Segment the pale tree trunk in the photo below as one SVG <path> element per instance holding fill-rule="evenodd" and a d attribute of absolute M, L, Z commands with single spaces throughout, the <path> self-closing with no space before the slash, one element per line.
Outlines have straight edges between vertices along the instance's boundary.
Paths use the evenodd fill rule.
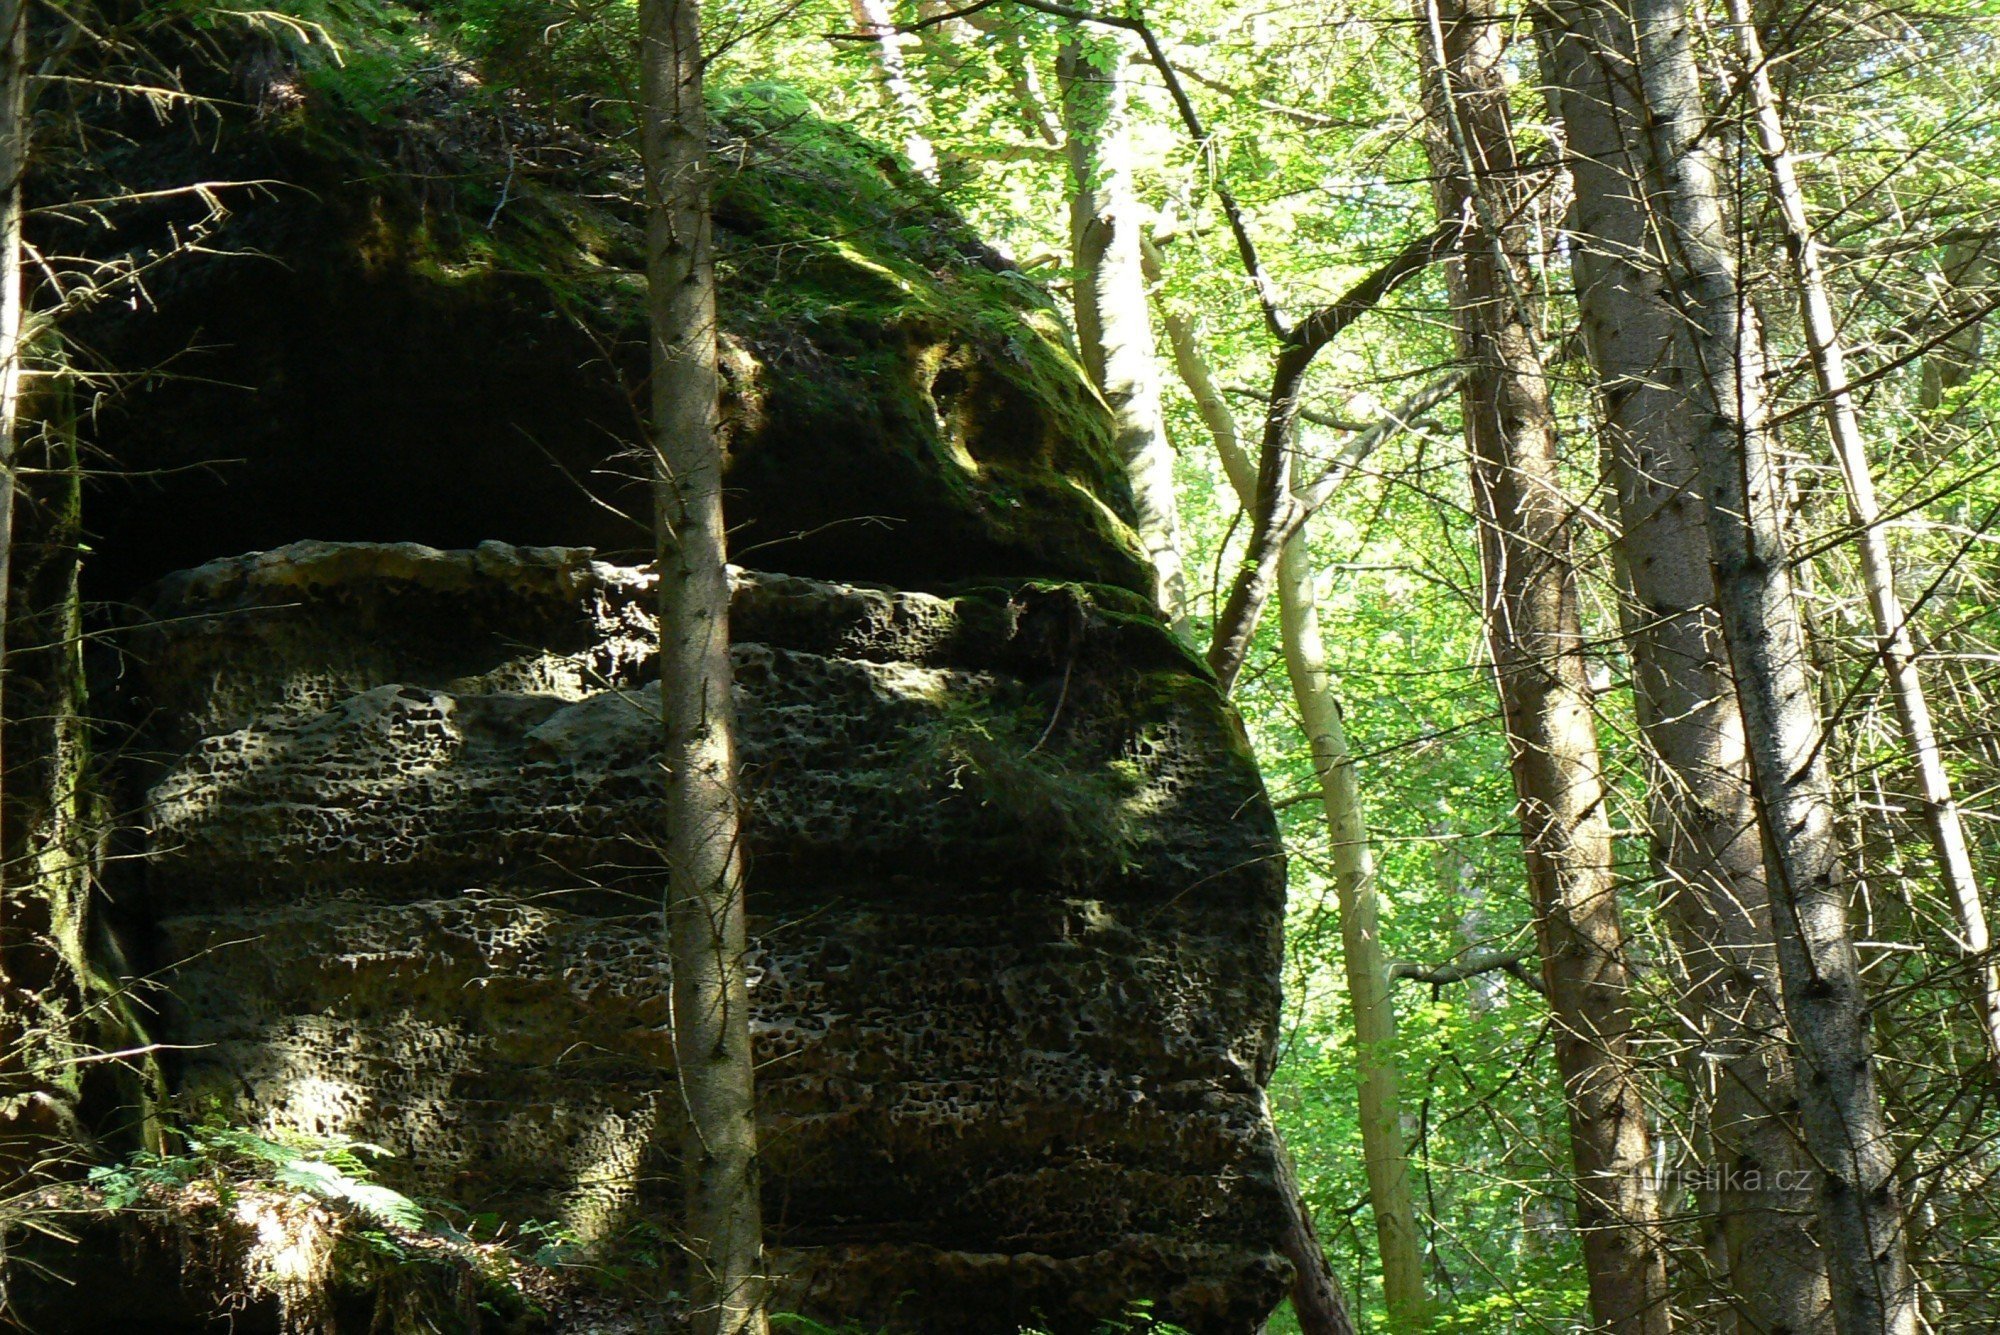
<path fill-rule="evenodd" d="M 1380 901 L 1362 798 L 1329 671 L 1317 614 L 1313 575 L 1302 532 L 1287 539 L 1280 552 L 1278 602 L 1286 667 L 1321 789 L 1341 921 L 1345 972 L 1354 1019 L 1363 1155 L 1375 1220 L 1386 1306 L 1396 1329 L 1417 1329 L 1427 1318 L 1430 1309 L 1401 1120 L 1395 1017 L 1389 963 L 1380 932 Z"/>
<path fill-rule="evenodd" d="M 1401 1119 L 1393 990 L 1395 975 L 1380 935 L 1380 901 L 1362 799 L 1318 622 L 1316 596 L 1303 528 L 1292 530 L 1280 545 L 1276 583 L 1285 663 L 1321 793 L 1343 936 L 1343 963 L 1354 1015 L 1363 1153 L 1384 1278 L 1385 1303 L 1399 1328 L 1419 1328 L 1431 1314 Z M 1257 483 L 1256 466 L 1242 446 L 1235 418 L 1218 392 L 1186 318 L 1170 311 L 1163 316 L 1177 367 L 1214 439 L 1232 487 L 1245 507 L 1252 505 Z M 1381 424 L 1349 439 L 1317 477 L 1300 476 L 1294 456 L 1290 486 L 1303 520 L 1323 506 L 1337 486 L 1394 432 L 1434 405 L 1457 382 L 1450 378 L 1415 395 Z M 1158 255 L 1148 245 L 1146 258 L 1148 284 L 1160 282 Z"/>
<path fill-rule="evenodd" d="M 1628 30 L 1609 6 L 1561 4 L 1542 14 L 1546 76 L 1561 114 L 1575 189 L 1569 226 L 1579 307 L 1605 425 L 1607 472 L 1618 502 L 1620 564 L 1630 600 L 1626 615 L 1636 709 L 1645 751 L 1650 826 L 1666 915 L 1690 979 L 1680 1005 L 1702 1068 L 1696 1085 L 1712 1091 L 1700 1193 L 1713 1207 L 1727 1262 L 1729 1306 L 1747 1331 L 1826 1332 L 1831 1322 L 1824 1256 L 1807 1229 L 1809 1158 L 1798 1144 L 1794 1115 L 1798 1094 L 1776 979 L 1762 844 L 1737 698 L 1714 610 L 1709 535 L 1699 491 L 1686 384 L 1692 373 L 1679 318 L 1658 295 L 1660 260 L 1645 201 L 1648 193 Z"/>
<path fill-rule="evenodd" d="M 1255 488 L 1254 464 L 1242 446 L 1238 425 L 1201 352 L 1194 324 L 1188 317 L 1161 300 L 1160 316 L 1177 372 L 1194 403 L 1198 413 L 1216 445 L 1233 489 L 1241 500 Z M 1150 293 L 1159 294 L 1164 281 L 1162 256 L 1153 241 L 1141 234 L 1142 275 Z"/>
<path fill-rule="evenodd" d="M 1057 64 L 1070 177 L 1074 302 L 1078 338 L 1084 366 L 1113 411 L 1117 444 L 1131 484 L 1140 537 L 1156 575 L 1156 598 L 1179 636 L 1191 637 L 1173 472 L 1175 457 L 1162 420 L 1158 363 L 1142 261 L 1142 214 L 1133 179 L 1125 70 L 1135 43 L 1130 33 L 1075 33 L 1064 44 Z"/>
<path fill-rule="evenodd" d="M 1257 458 L 1255 503 L 1248 508 L 1249 542 L 1229 594 L 1217 616 L 1205 658 L 1225 696 L 1230 692 L 1246 660 L 1263 607 L 1274 587 L 1280 544 L 1303 520 L 1302 507 L 1293 501 L 1287 481 L 1296 414 L 1305 376 L 1320 351 L 1349 325 L 1449 249 L 1453 236 L 1443 227 L 1409 242 L 1392 258 L 1331 303 L 1314 308 L 1296 321 L 1286 314 L 1278 288 L 1263 265 L 1241 204 L 1220 176 L 1211 174 L 1208 184 L 1229 225 L 1246 276 L 1251 281 L 1266 330 L 1276 342 L 1271 389 Z M 1172 64 L 1149 26 L 1138 16 L 1098 15 L 1095 20 L 1119 32 L 1121 41 L 1137 38 L 1166 85 L 1181 124 L 1199 145 L 1210 139 Z M 1064 11 L 1065 18 L 1083 19 L 1082 11 Z M 1117 58 L 1114 52 L 1105 55 L 1106 69 Z"/>
<path fill-rule="evenodd" d="M 899 31 L 887 0 L 850 0 L 850 12 L 859 30 L 873 37 L 888 101 L 905 121 L 904 153 L 913 168 L 928 181 L 936 182 L 938 165 L 935 151 L 925 131 L 928 121 L 927 107 L 910 78 L 902 47 L 913 39 Z"/>
<path fill-rule="evenodd" d="M 1380 940 L 1365 817 L 1319 634 L 1302 535 L 1294 535 L 1281 555 L 1279 595 L 1287 650 L 1287 665 L 1322 785 L 1334 855 L 1350 993 L 1355 1000 L 1363 1108 L 1363 1154 L 1382 1253 L 1386 1295 L 1395 1317 L 1420 1322 L 1428 1310 L 1406 1157 L 1399 1123 L 1390 968 Z M 1353 1327 L 1340 1286 L 1328 1266 L 1288 1153 L 1280 1146 L 1291 1213 L 1285 1252 L 1294 1265 L 1293 1308 L 1305 1335 L 1352 1335 Z M 1233 489 L 1247 507 L 1256 489 L 1256 466 L 1243 448 L 1234 416 L 1213 380 L 1190 321 L 1163 305 L 1162 316 L 1178 371 L 1209 430 Z M 1163 279 L 1158 252 L 1145 240 L 1141 255 L 1147 288 L 1157 291 Z M 1371 1012 L 1372 1043 L 1361 1038 L 1361 996 L 1381 998 Z M 1366 892 L 1365 928 L 1362 907 L 1349 905 L 1350 894 Z M 1303 686 L 1316 691 L 1311 710 L 1301 692 Z M 1357 984 L 1356 973 L 1378 980 L 1373 987 Z M 1339 771 L 1339 790 L 1328 780 L 1328 769 Z M 1297 615 L 1302 594 L 1308 616 Z M 1315 718 L 1331 725 L 1315 730 Z"/>
<path fill-rule="evenodd" d="M 1392 967 L 1381 936 L 1379 891 L 1362 798 L 1317 616 L 1316 589 L 1303 529 L 1287 537 L 1280 548 L 1277 585 L 1282 643 L 1287 673 L 1321 793 L 1343 940 L 1343 964 L 1353 1016 L 1363 1159 L 1375 1222 L 1386 1306 L 1398 1329 L 1419 1329 L 1431 1312 L 1402 1125 Z M 1224 464 L 1240 497 L 1247 506 L 1255 487 L 1254 468 L 1230 431 L 1229 438 L 1235 457 Z"/>
<path fill-rule="evenodd" d="M 1432 860 L 1436 886 L 1449 902 L 1459 905 L 1455 933 L 1461 943 L 1453 961 L 1463 966 L 1474 964 L 1489 945 L 1490 917 L 1486 907 L 1486 891 L 1475 878 L 1473 866 L 1460 846 L 1460 839 L 1445 822 L 1436 822 L 1428 828 L 1434 841 Z M 1476 1014 L 1493 1012 L 1502 1002 L 1504 985 L 1497 970 L 1467 977 L 1467 1007 Z"/>
<path fill-rule="evenodd" d="M 1528 188 L 1513 146 L 1497 13 L 1484 1 L 1419 0 L 1417 29 L 1424 57 L 1427 134 L 1441 219 L 1464 223 L 1466 237 L 1447 273 L 1461 354 L 1470 371 L 1461 391 L 1485 583 L 1485 616 L 1509 746 L 1577 1175 L 1578 1217 L 1593 1313 L 1599 1326 L 1622 1335 L 1656 1335 L 1669 1329 L 1668 1292 L 1643 1081 L 1633 1050 L 1630 987 L 1572 550 L 1575 509 L 1562 493 L 1554 413 L 1529 306 L 1528 239 L 1516 219 Z"/>
<path fill-rule="evenodd" d="M 1947 392 L 1968 383 L 1982 353 L 1984 321 L 1972 317 L 1990 299 L 1995 276 L 1995 255 L 2000 246 L 2000 239 L 1987 235 L 1946 245 L 1941 276 L 1947 287 L 1941 304 L 1943 319 L 1949 324 L 1968 322 L 1923 359 L 1920 406 L 1927 410 L 1939 408 Z"/>
<path fill-rule="evenodd" d="M 1851 935 L 1835 833 L 1833 796 L 1780 513 L 1782 484 L 1765 413 L 1758 332 L 1737 280 L 1713 162 L 1698 135 L 1705 119 L 1681 0 L 1636 0 L 1633 8 L 1638 72 L 1651 160 L 1658 168 L 1658 221 L 1666 247 L 1666 279 L 1693 348 L 1694 449 L 1705 494 L 1718 608 L 1742 715 L 1766 847 L 1773 925 L 1785 1005 L 1798 1054 L 1804 1138 L 1818 1165 L 1818 1238 L 1828 1256 L 1836 1327 L 1845 1335 L 1918 1329 L 1917 1293 L 1907 1261 L 1895 1152 L 1877 1087 L 1858 955 Z"/>
<path fill-rule="evenodd" d="M 1990 932 L 1961 817 L 1944 764 L 1916 661 L 1916 651 L 1900 597 L 1839 333 L 1805 199 L 1789 149 L 1761 43 L 1745 0 L 1731 0 L 1731 19 L 1742 51 L 1755 118 L 1758 148 L 1771 177 L 1798 288 L 1806 338 L 1828 430 L 1846 486 L 1879 653 L 1901 731 L 1914 760 L 1925 821 L 1945 883 L 1954 901 L 1964 946 L 1980 985 L 1983 1024 L 1990 1053 L 2000 1060 L 2000 971 L 1992 958 Z"/>
<path fill-rule="evenodd" d="M 685 1224 L 691 1304 L 696 1335 L 764 1335 L 766 1324 L 752 1058 L 744 964 L 746 933 L 728 625 L 729 588 L 723 515 L 715 299 L 699 10 L 696 0 L 641 0 L 643 137 L 648 201 L 648 263 L 661 675 L 669 880 L 666 906 L 675 1069 L 686 1117 L 681 1168 L 687 1203 Z"/>

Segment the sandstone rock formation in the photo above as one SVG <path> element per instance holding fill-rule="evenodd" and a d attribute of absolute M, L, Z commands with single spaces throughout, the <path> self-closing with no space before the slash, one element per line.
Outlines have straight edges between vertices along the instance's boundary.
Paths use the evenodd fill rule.
<path fill-rule="evenodd" d="M 1201 1331 L 1252 1330 L 1282 1289 L 1275 1169 L 1260 1089 L 1272 1062 L 1282 875 L 1271 819 L 1238 726 L 1202 673 L 1157 624 L 1111 595 L 1060 584 L 981 589 L 948 598 L 744 573 L 735 609 L 756 943 L 752 959 L 772 1222 L 787 1298 L 821 1314 L 940 1330 L 1011 1331 L 1032 1320 L 1072 1329 L 1144 1299 Z M 141 887 L 171 998 L 163 1038 L 188 1047 L 174 1078 L 189 1100 L 219 1099 L 251 1122 L 360 1137 L 396 1151 L 401 1184 L 521 1219 L 557 1219 L 604 1247 L 672 1217 L 671 1096 L 659 917 L 658 798 L 646 575 L 567 549 L 306 544 L 210 564 L 166 581 L 129 645 L 148 842 Z"/>
<path fill-rule="evenodd" d="M 569 129 L 445 59 L 400 78 L 393 107 L 343 105 L 339 70 L 297 50 L 256 51 L 194 133 L 107 98 L 99 154 L 51 160 L 44 195 L 162 190 L 110 232 L 49 218 L 58 250 L 148 256 L 199 226 L 204 247 L 159 269 L 143 309 L 78 319 L 96 357 L 135 374 L 91 418 L 90 446 L 110 461 L 83 499 L 85 596 L 104 604 L 90 689 L 108 730 L 106 789 L 137 843 L 104 867 L 105 975 L 153 1008 L 134 1022 L 160 1044 L 170 1114 L 372 1141 L 394 1151 L 384 1182 L 517 1224 L 552 1220 L 600 1260 L 668 1255 L 675 1199 L 647 576 L 631 564 L 649 545 L 627 453 L 643 342 L 630 145 Z M 1235 715 L 1153 613 L 1108 412 L 1077 366 L 1054 306 L 905 171 L 783 90 L 741 89 L 719 108 L 718 196 L 733 546 L 746 570 L 735 595 L 768 1203 L 783 1302 L 828 1319 L 927 1331 L 1085 1330 L 1141 1301 L 1201 1332 L 1250 1332 L 1283 1292 L 1283 1211 L 1262 1087 L 1273 1065 L 1284 876 L 1274 821 Z M 250 1227 L 224 1218 L 207 1241 L 107 1234 L 135 1278 L 124 1288 L 37 1288 L 47 1328 L 270 1329 L 282 1312 L 220 1296 L 188 1260 Z M 187 180 L 282 181 L 213 218 L 175 186 Z M 132 1127 L 130 1090 L 93 1094 L 90 1114 L 111 1146 Z M 325 1308 L 327 1330 L 381 1328 L 367 1301 Z M 638 1303 L 617 1329 L 656 1329 L 657 1304 Z"/>

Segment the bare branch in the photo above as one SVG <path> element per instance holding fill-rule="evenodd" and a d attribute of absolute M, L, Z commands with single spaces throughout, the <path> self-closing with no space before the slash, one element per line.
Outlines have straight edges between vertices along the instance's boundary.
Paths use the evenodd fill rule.
<path fill-rule="evenodd" d="M 1513 951 L 1475 951 L 1449 963 L 1433 967 L 1414 962 L 1400 961 L 1391 965 L 1390 977 L 1397 980 L 1412 980 L 1437 986 L 1465 981 L 1492 972 L 1505 972 L 1538 993 L 1546 993 L 1545 983 L 1524 964 L 1532 955 L 1532 950 L 1525 948 Z"/>
<path fill-rule="evenodd" d="M 1306 512 L 1284 481 L 1304 377 L 1319 350 L 1411 277 L 1451 252 L 1462 230 L 1454 222 L 1444 222 L 1414 240 L 1336 300 L 1313 311 L 1281 345 L 1276 361 L 1257 469 L 1257 486 L 1249 548 L 1216 625 L 1207 660 L 1226 694 L 1241 669 L 1272 586 L 1279 550 L 1285 537 L 1302 523 Z"/>

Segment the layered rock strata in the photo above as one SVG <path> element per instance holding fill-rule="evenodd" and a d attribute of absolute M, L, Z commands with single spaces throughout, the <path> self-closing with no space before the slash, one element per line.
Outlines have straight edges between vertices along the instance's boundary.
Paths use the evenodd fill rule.
<path fill-rule="evenodd" d="M 1131 596 L 1093 586 L 1018 583 L 939 596 L 742 573 L 733 608 L 755 943 L 751 955 L 769 1217 L 785 1303 L 826 1316 L 925 1330 L 1083 1329 L 1140 1301 L 1202 1333 L 1256 1330 L 1287 1277 L 1276 1248 L 1283 1216 L 1261 1088 L 1273 1062 L 1283 875 L 1273 820 L 1238 724 L 1203 673 Z M 394 1183 L 517 1220 L 553 1220 L 607 1255 L 671 1227 L 676 1139 L 658 905 L 663 877 L 649 576 L 573 549 L 304 543 L 171 576 L 123 642 L 123 696 L 138 722 L 124 776 L 144 810 L 146 854 L 119 893 L 149 923 L 166 990 L 160 1037 L 182 1053 L 171 1076 L 190 1106 L 220 1101 L 236 1118 L 386 1145 Z"/>

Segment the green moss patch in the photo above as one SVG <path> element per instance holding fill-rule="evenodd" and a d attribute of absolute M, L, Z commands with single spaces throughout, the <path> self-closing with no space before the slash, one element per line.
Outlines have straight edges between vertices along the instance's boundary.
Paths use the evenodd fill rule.
<path fill-rule="evenodd" d="M 531 84 L 500 60 L 497 38 L 534 18 L 534 5 L 409 7 L 288 0 L 287 19 L 257 19 L 266 44 L 245 56 L 250 106 L 223 110 L 221 131 L 198 136 L 133 121 L 51 190 L 160 186 L 188 178 L 279 182 L 236 197 L 208 255 L 169 270 L 150 317 L 95 331 L 113 362 L 140 366 L 180 355 L 191 376 L 131 397 L 106 419 L 108 447 L 135 468 L 182 469 L 230 457 L 190 491 L 266 475 L 295 510 L 349 510 L 288 515 L 282 537 L 254 527 L 275 506 L 239 491 L 213 511 L 247 515 L 214 551 L 163 553 L 158 572 L 304 535 L 468 546 L 484 538 L 643 550 L 643 523 L 610 520 L 595 500 L 644 520 L 644 490 L 634 484 L 646 365 L 640 179 L 616 71 L 619 11 L 595 50 L 565 51 Z M 972 233 L 930 187 L 879 146 L 820 118 L 794 89 L 756 85 L 715 90 L 713 160 L 733 530 L 745 565 L 923 589 L 978 576 L 1083 580 L 1149 593 L 1152 575 L 1130 529 L 1131 500 L 1105 406 L 1083 375 L 1048 296 Z M 151 550 L 146 511 L 203 510 L 150 497 L 127 512 L 100 502 L 92 511 L 137 554 Z M 186 219 L 166 210 L 110 242 L 143 248 Z M 215 19 L 218 39 L 251 22 Z"/>

